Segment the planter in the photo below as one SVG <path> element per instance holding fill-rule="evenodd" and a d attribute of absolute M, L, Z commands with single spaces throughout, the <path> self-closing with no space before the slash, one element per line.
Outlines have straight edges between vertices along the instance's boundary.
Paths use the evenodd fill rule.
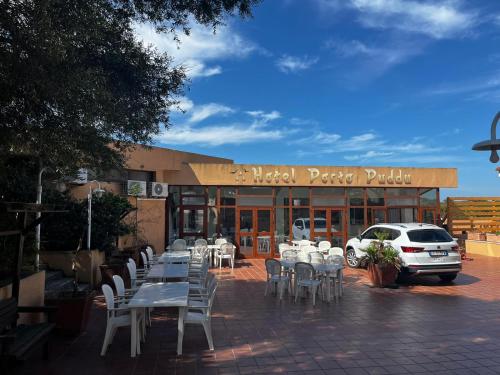
<path fill-rule="evenodd" d="M 369 264 L 368 269 L 369 277 L 371 282 L 374 287 L 385 287 L 389 286 L 394 285 L 398 275 L 398 270 L 395 266 L 391 265 Z"/>
<path fill-rule="evenodd" d="M 113 275 L 118 275 L 122 277 L 124 281 L 126 288 L 130 288 L 130 279 L 127 268 L 124 263 L 116 263 L 112 264 L 106 264 L 100 265 L 100 269 L 102 284 L 108 284 L 114 289 Z"/>
<path fill-rule="evenodd" d="M 54 298 L 47 298 L 45 302 L 46 306 L 55 306 L 58 308 L 56 316 L 56 330 L 61 334 L 75 336 L 80 334 L 86 330 L 88 320 L 94 296 L 94 293 L 88 292 L 62 292 Z"/>
<path fill-rule="evenodd" d="M 497 242 L 499 236 L 494 233 L 486 233 L 486 241 L 491 242 Z"/>

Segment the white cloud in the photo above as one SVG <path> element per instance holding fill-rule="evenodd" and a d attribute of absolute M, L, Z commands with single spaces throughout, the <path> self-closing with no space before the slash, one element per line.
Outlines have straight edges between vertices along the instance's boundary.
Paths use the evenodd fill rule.
<path fill-rule="evenodd" d="M 305 70 L 309 69 L 310 67 L 318 62 L 318 58 L 311 58 L 307 56 L 303 56 L 301 57 L 297 56 L 283 55 L 275 62 L 279 70 L 284 73 L 294 73 Z"/>
<path fill-rule="evenodd" d="M 230 25 L 220 26 L 214 35 L 213 29 L 193 22 L 191 25 L 191 31 L 189 35 L 185 35 L 181 30 L 177 33 L 180 43 L 173 39 L 173 34 L 159 34 L 151 24 L 141 23 L 136 23 L 134 26 L 136 37 L 147 45 L 152 45 L 160 51 L 165 52 L 174 57 L 175 63 L 185 65 L 188 70 L 188 74 L 191 78 L 203 76 L 210 76 L 222 73 L 222 68 L 218 65 L 207 66 L 207 62 L 211 62 L 231 58 L 243 58 L 259 48 L 255 44 L 239 35 Z"/>
<path fill-rule="evenodd" d="M 226 115 L 235 111 L 227 106 L 216 103 L 207 104 L 196 106 L 190 112 L 190 117 L 188 121 L 191 123 L 194 123 L 202 121 L 210 117 L 217 115 Z"/>
<path fill-rule="evenodd" d="M 344 6 L 356 10 L 360 15 L 358 20 L 364 27 L 382 29 L 394 29 L 410 33 L 422 34 L 435 39 L 449 38 L 462 35 L 467 32 L 478 23 L 478 12 L 464 9 L 460 0 L 429 0 L 423 1 L 401 0 L 350 0 L 343 2 Z M 341 5 L 338 1 L 334 1 L 335 9 Z M 321 0 L 323 4 L 329 1 Z"/>
<path fill-rule="evenodd" d="M 266 142 L 280 140 L 293 133 L 293 130 L 288 130 L 282 126 L 278 129 L 271 127 L 269 123 L 280 118 L 281 114 L 277 111 L 266 112 L 261 110 L 244 112 L 251 117 L 251 121 L 247 123 L 241 121 L 237 121 L 225 124 L 220 124 L 204 126 L 195 126 L 194 124 L 216 114 L 227 114 L 236 112 L 233 109 L 219 104 L 211 103 L 206 105 L 194 106 L 193 113 L 186 123 L 173 126 L 159 135 L 156 139 L 159 143 L 178 145 L 184 145 L 195 144 L 204 147 L 210 147 L 226 145 L 236 145 L 245 143 L 262 142 Z"/>
<path fill-rule="evenodd" d="M 293 125 L 302 126 L 302 125 L 307 126 L 315 126 L 319 125 L 319 122 L 313 119 L 307 119 L 295 117 L 293 117 L 290 119 L 290 123 Z"/>
<path fill-rule="evenodd" d="M 497 102 L 500 97 L 500 70 L 488 76 L 485 76 L 481 78 L 467 81 L 448 84 L 438 86 L 426 91 L 425 94 L 430 95 L 467 95 L 466 100 L 484 100 Z"/>
<path fill-rule="evenodd" d="M 184 96 L 181 96 L 174 99 L 178 101 L 178 103 L 177 108 L 173 108 L 174 111 L 177 111 L 186 112 L 190 110 L 194 107 L 194 105 L 193 101 L 188 98 Z"/>
<path fill-rule="evenodd" d="M 246 113 L 252 117 L 256 118 L 258 121 L 267 122 L 281 118 L 281 116 L 280 112 L 276 111 L 267 112 L 260 110 L 256 110 L 254 111 L 246 111 Z"/>

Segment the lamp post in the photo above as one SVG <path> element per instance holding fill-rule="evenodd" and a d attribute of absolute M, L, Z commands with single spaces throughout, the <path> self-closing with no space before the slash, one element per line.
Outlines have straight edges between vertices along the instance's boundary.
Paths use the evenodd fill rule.
<path fill-rule="evenodd" d="M 498 123 L 500 120 L 500 112 L 498 112 L 494 118 L 491 125 L 491 134 L 490 139 L 475 144 L 472 149 L 476 151 L 491 151 L 489 160 L 493 163 L 497 163 L 500 159 L 497 151 L 500 150 L 500 139 L 497 138 L 497 131 L 496 133 Z"/>
<path fill-rule="evenodd" d="M 37 272 L 39 270 L 40 256 L 40 244 L 41 228 L 39 223 L 35 229 L 35 240 L 36 248 L 35 267 Z M 39 170 L 37 182 L 37 188 L 36 205 L 40 205 L 42 201 L 42 174 L 49 168 L 45 167 Z M 39 219 L 41 216 L 41 212 L 37 210 L 36 215 L 36 219 Z"/>
<path fill-rule="evenodd" d="M 105 192 L 101 187 L 100 183 L 98 181 L 94 180 L 89 183 L 88 205 L 88 218 L 87 239 L 87 249 L 90 250 L 91 244 L 91 236 L 92 214 L 92 198 L 94 192 L 98 198 L 102 197 L 103 193 Z M 99 185 L 98 186 L 97 188 L 93 190 L 91 184 L 95 182 Z"/>

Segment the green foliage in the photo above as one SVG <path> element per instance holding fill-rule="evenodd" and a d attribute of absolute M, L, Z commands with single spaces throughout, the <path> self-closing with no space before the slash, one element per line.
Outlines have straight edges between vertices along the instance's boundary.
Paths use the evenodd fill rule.
<path fill-rule="evenodd" d="M 182 1 L 150 0 L 92 0 L 78 1 L 56 0 L 3 1 L 0 10 L 0 132 L 2 139 L 0 146 L 0 159 L 6 155 L 29 155 L 63 175 L 76 171 L 77 167 L 107 168 L 123 165 L 122 152 L 134 143 L 149 144 L 153 136 L 159 133 L 161 125 L 169 127 L 169 110 L 177 104 L 175 97 L 182 92 L 185 78 L 184 67 L 173 65 L 170 57 L 146 46 L 136 40 L 133 31 L 133 22 L 150 21 L 161 31 L 173 34 L 178 27 L 188 33 L 190 20 L 217 27 L 226 14 L 250 15 L 250 8 L 257 0 L 188 0 Z"/>
<path fill-rule="evenodd" d="M 398 269 L 400 269 L 401 263 L 397 250 L 393 248 L 390 244 L 386 242 L 388 239 L 389 234 L 385 232 L 376 232 L 375 235 L 377 238 L 377 240 L 372 241 L 368 247 L 364 250 L 366 254 L 364 255 L 363 260 L 368 264 L 393 265 Z"/>
<path fill-rule="evenodd" d="M 75 251 L 85 247 L 87 232 L 87 224 L 88 218 L 87 214 L 88 204 L 87 200 L 77 201 L 66 195 L 61 195 L 62 201 L 57 203 L 64 203 L 68 212 L 52 216 L 46 221 L 42 227 L 42 248 L 48 250 L 71 250 Z M 118 196 L 112 193 L 106 192 L 100 198 L 94 195 L 92 201 L 92 223 L 91 248 L 109 252 L 113 250 L 118 236 L 125 235 L 133 232 L 136 229 L 123 221 L 123 218 L 134 209 L 125 197 Z"/>

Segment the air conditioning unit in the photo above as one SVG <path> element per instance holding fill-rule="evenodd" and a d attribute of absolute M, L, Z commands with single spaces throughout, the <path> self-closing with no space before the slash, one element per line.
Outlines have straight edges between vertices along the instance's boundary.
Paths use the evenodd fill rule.
<path fill-rule="evenodd" d="M 151 196 L 154 197 L 167 197 L 168 195 L 168 183 L 152 182 L 151 185 Z"/>
<path fill-rule="evenodd" d="M 137 196 L 146 196 L 147 194 L 147 186 L 146 181 L 145 181 L 128 180 L 127 185 L 127 191 L 128 195 Z"/>

